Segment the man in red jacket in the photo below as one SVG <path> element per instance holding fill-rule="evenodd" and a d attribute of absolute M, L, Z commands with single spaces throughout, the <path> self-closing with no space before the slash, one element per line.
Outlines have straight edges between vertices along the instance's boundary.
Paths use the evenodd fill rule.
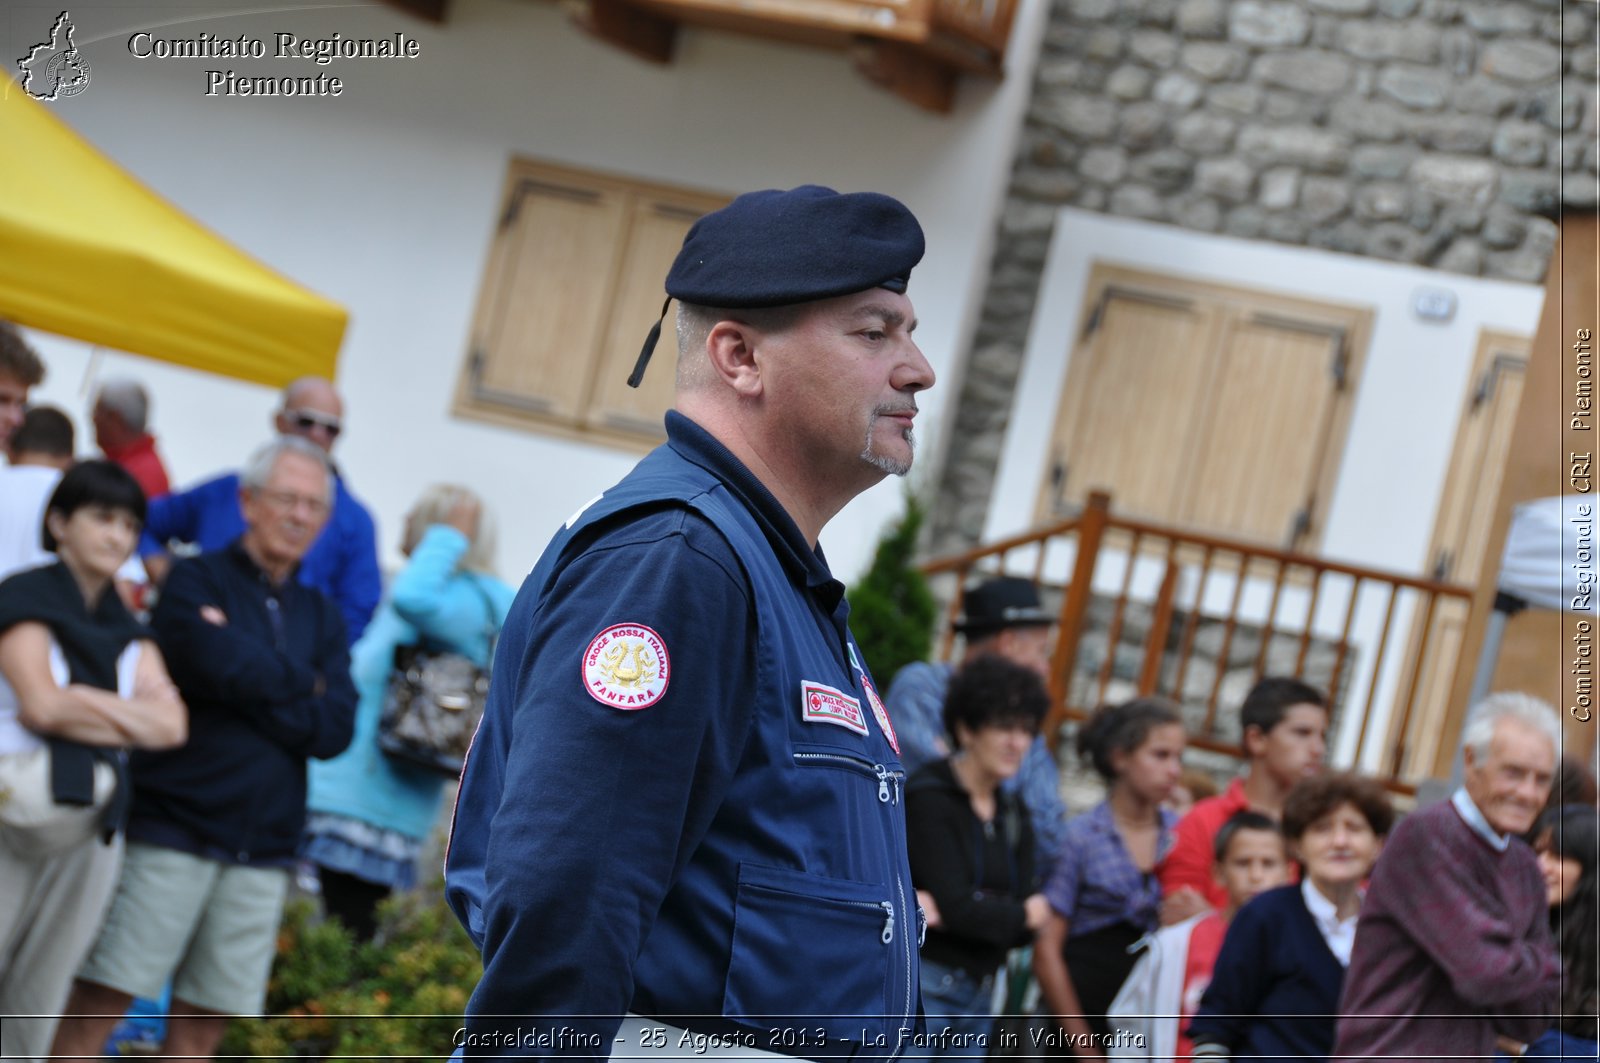
<path fill-rule="evenodd" d="M 98 392 L 90 413 L 96 444 L 108 459 L 123 467 L 134 477 L 148 498 L 155 498 L 170 492 L 169 476 L 155 447 L 155 440 L 148 430 L 149 398 L 145 388 L 136 381 L 125 377 L 105 380 Z"/>

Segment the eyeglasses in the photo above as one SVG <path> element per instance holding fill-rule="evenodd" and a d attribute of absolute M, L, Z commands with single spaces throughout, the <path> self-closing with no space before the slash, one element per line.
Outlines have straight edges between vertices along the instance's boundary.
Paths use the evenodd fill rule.
<path fill-rule="evenodd" d="M 278 491 L 258 490 L 258 497 L 277 509 L 289 511 L 302 506 L 313 515 L 319 516 L 327 513 L 330 508 L 329 503 L 323 499 L 287 491 Z"/>
<path fill-rule="evenodd" d="M 336 438 L 342 430 L 341 420 L 337 417 L 309 409 L 284 410 L 284 415 L 294 427 L 303 432 L 309 432 L 316 428 L 321 428 L 332 438 Z"/>

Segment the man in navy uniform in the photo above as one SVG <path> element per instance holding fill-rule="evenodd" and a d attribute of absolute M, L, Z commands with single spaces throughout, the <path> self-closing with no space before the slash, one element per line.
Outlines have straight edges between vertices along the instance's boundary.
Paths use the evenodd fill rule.
<path fill-rule="evenodd" d="M 447 897 L 485 957 L 460 1040 L 467 1057 L 684 1053 L 695 1043 L 794 1056 L 898 1055 L 920 1023 L 917 953 L 921 923 L 907 864 L 898 740 L 846 621 L 848 605 L 816 542 L 825 524 L 859 492 L 911 467 L 916 396 L 935 376 L 911 336 L 916 323 L 905 286 L 925 244 L 912 213 L 889 196 L 807 187 L 745 194 L 692 226 L 664 286 L 679 303 L 676 408 L 667 414 L 668 441 L 563 526 L 520 591 L 499 643 L 487 710 L 464 773 L 447 863 Z"/>

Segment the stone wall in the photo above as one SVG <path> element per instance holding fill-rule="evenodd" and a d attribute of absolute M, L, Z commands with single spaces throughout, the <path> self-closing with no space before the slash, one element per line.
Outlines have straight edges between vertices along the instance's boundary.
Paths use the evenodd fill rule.
<path fill-rule="evenodd" d="M 1597 196 L 1595 4 L 1547 0 L 1055 0 L 1046 29 L 982 314 L 967 365 L 931 525 L 932 548 L 939 552 L 968 547 L 980 537 L 1056 211 L 1063 205 L 1192 229 L 1420 264 L 1457 273 L 1539 283 L 1555 244 L 1556 228 L 1546 217 L 1561 205 L 1594 208 Z"/>

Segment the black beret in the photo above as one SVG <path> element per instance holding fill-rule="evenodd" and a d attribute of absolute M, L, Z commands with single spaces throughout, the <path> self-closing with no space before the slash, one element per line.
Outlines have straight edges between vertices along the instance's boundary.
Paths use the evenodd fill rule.
<path fill-rule="evenodd" d="M 789 190 L 765 190 L 740 195 L 725 207 L 702 217 L 691 227 L 665 281 L 667 296 L 692 304 L 733 309 L 774 307 L 820 300 L 876 288 L 905 293 L 912 268 L 922 259 L 925 249 L 923 230 L 908 208 L 892 197 L 877 193 L 839 193 L 823 186 L 805 185 Z M 637 387 L 660 333 L 659 320 L 648 336 L 628 383 Z"/>
<path fill-rule="evenodd" d="M 691 228 L 665 282 L 666 293 L 681 301 L 714 307 L 743 308 L 772 307 L 825 299 L 880 287 L 904 293 L 912 269 L 925 254 L 923 230 L 909 210 L 895 198 L 873 192 L 842 194 L 821 186 L 806 185 L 788 191 L 768 190 L 740 195 L 727 206 L 700 218 Z"/>

